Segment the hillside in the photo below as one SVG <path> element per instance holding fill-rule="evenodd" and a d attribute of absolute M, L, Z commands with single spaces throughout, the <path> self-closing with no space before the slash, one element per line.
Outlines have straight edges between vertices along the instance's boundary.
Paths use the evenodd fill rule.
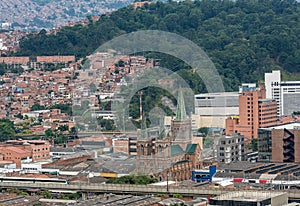
<path fill-rule="evenodd" d="M 267 0 L 238 0 L 234 2 L 227 0 L 204 0 L 191 2 L 170 2 L 166 3 L 158 2 L 136 10 L 129 6 L 118 10 L 109 15 L 102 15 L 99 21 L 90 23 L 87 27 L 77 26 L 64 28 L 55 35 L 48 35 L 42 31 L 36 35 L 32 35 L 20 43 L 21 50 L 17 55 L 41 55 L 74 54 L 79 58 L 91 53 L 99 46 L 109 40 L 124 33 L 145 29 L 158 29 L 177 33 L 197 43 L 212 59 L 223 79 L 227 91 L 236 90 L 240 82 L 257 82 L 263 79 L 264 73 L 276 68 L 283 70 L 286 78 L 292 79 L 295 73 L 300 73 L 300 4 L 295 1 Z M 202 92 L 206 90 L 199 80 L 190 72 L 180 70 L 180 74 L 187 79 L 196 92 Z M 159 55 L 163 66 L 170 68 L 186 68 L 183 63 L 168 56 L 159 54 L 148 54 L 152 56 Z"/>
<path fill-rule="evenodd" d="M 0 22 L 7 22 L 12 23 L 13 27 L 24 29 L 35 30 L 43 28 L 51 29 L 55 27 L 68 24 L 70 22 L 77 22 L 84 18 L 88 16 L 95 15 L 100 15 L 117 9 L 126 6 L 132 2 L 131 0 L 85 0 L 81 1 L 67 0 L 7 0 L 1 1 L 0 8 Z"/>

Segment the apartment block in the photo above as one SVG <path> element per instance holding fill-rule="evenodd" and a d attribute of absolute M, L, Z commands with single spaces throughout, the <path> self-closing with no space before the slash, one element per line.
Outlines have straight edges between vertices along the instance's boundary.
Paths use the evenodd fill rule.
<path fill-rule="evenodd" d="M 148 5 L 154 3 L 150 1 L 138 1 L 136 2 L 135 2 L 132 4 L 134 9 L 135 9 L 145 6 L 147 3 Z"/>
<path fill-rule="evenodd" d="M 17 168 L 20 168 L 21 166 L 21 162 L 25 160 L 30 160 L 32 159 L 32 155 L 30 150 L 17 147 L 9 146 L 5 146 L 1 145 L 0 148 L 0 153 L 3 158 L 3 160 L 7 161 L 11 161 L 15 163 Z"/>
<path fill-rule="evenodd" d="M 37 62 L 46 62 L 50 63 L 54 62 L 59 63 L 64 63 L 75 62 L 75 56 L 37 56 Z"/>
<path fill-rule="evenodd" d="M 245 137 L 245 142 L 250 142 L 252 138 L 257 138 L 258 134 L 256 129 L 263 127 L 272 126 L 277 124 L 277 102 L 274 100 L 266 99 L 266 90 L 262 88 L 257 88 L 255 84 L 243 84 L 240 89 L 241 93 L 239 97 L 239 116 L 231 117 L 226 120 L 226 134 L 228 135 L 234 133 L 239 133 Z"/>
<path fill-rule="evenodd" d="M 22 162 L 34 161 L 51 158 L 50 157 L 50 144 L 48 141 L 40 140 L 12 140 L 8 141 L 4 144 L 0 145 L 0 155 L 4 156 L 3 157 L 3 160 L 7 160 L 12 161 L 16 164 L 17 168 L 20 168 Z"/>
<path fill-rule="evenodd" d="M 13 64 L 18 64 L 27 65 L 29 62 L 29 57 L 0 57 L 0 63 Z"/>
<path fill-rule="evenodd" d="M 244 160 L 244 138 L 242 135 L 236 134 L 232 134 L 234 135 L 227 136 L 223 136 L 218 139 L 217 142 L 215 150 L 216 153 L 215 158 L 216 156 L 218 162 L 229 163 L 233 162 L 242 161 Z"/>
<path fill-rule="evenodd" d="M 137 145 L 137 137 L 135 136 L 125 136 L 121 135 L 121 136 L 116 137 L 112 139 L 113 152 L 115 153 L 119 153 L 120 152 L 135 156 L 137 155 L 137 149 L 136 151 Z"/>
<path fill-rule="evenodd" d="M 300 122 L 295 122 L 293 123 L 285 124 L 272 127 L 261 128 L 259 129 L 258 144 L 258 150 L 259 154 L 258 161 L 265 162 L 295 162 L 300 163 Z"/>
<path fill-rule="evenodd" d="M 265 73 L 265 82 L 266 94 L 266 98 L 275 99 L 277 102 L 277 114 L 279 118 L 284 115 L 290 115 L 294 112 L 300 110 L 300 81 L 281 81 L 281 74 L 279 70 L 277 71 L 272 71 L 272 73 Z"/>

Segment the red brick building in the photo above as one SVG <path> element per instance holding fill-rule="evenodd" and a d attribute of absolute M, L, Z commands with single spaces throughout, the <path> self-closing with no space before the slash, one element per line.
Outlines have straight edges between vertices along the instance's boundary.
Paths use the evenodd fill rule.
<path fill-rule="evenodd" d="M 300 122 L 294 122 L 292 123 L 285 124 L 269 127 L 261 128 L 259 129 L 258 146 L 258 160 L 261 162 L 295 162 L 300 163 Z"/>
<path fill-rule="evenodd" d="M 19 147 L 9 146 L 1 146 L 0 148 L 0 152 L 3 157 L 3 160 L 10 161 L 14 161 L 12 162 L 16 163 L 16 167 L 19 168 L 21 167 L 21 161 L 26 159 L 30 159 L 31 157 L 31 151 L 29 150 L 24 149 Z"/>
<path fill-rule="evenodd" d="M 29 62 L 29 57 L 0 57 L 0 63 L 13 64 L 18 64 L 27 65 Z"/>
<path fill-rule="evenodd" d="M 9 160 L 15 162 L 18 169 L 21 167 L 22 160 L 30 160 L 34 161 L 51 158 L 50 157 L 50 144 L 48 141 L 40 140 L 10 140 L 12 141 L 7 141 L 6 144 L 2 144 L 0 147 L 0 155 L 4 156 L 3 157 L 3 160 Z"/>
<path fill-rule="evenodd" d="M 75 56 L 37 56 L 37 62 L 46 62 L 50 63 L 54 62 L 59 63 L 64 63 L 75 62 Z"/>
<path fill-rule="evenodd" d="M 245 142 L 249 142 L 252 139 L 258 137 L 258 128 L 272 126 L 277 124 L 277 102 L 274 100 L 270 100 L 266 99 L 266 90 L 262 88 L 258 88 L 248 85 L 244 85 L 242 89 L 242 93 L 239 97 L 239 117 L 233 117 L 226 119 L 226 134 L 229 135 L 233 133 L 239 133 L 245 137 Z"/>

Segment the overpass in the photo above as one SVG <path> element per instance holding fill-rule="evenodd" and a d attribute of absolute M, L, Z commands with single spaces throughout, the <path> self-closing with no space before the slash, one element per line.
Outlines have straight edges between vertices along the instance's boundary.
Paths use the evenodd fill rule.
<path fill-rule="evenodd" d="M 31 183 L 9 182 L 0 182 L 0 188 L 4 189 L 9 188 L 26 189 L 24 190 L 33 189 L 49 190 L 70 191 L 76 191 L 84 193 L 87 192 L 112 193 L 121 194 L 127 193 L 134 194 L 181 194 L 185 196 L 203 196 L 218 195 L 230 192 L 236 191 L 237 189 L 209 189 L 190 187 L 169 187 L 167 191 L 167 187 L 148 185 L 136 185 L 114 184 L 93 184 L 95 183 L 87 184 L 67 184 L 45 183 Z M 290 199 L 300 199 L 300 191 L 296 190 L 280 190 L 280 192 L 287 192 Z M 267 190 L 263 190 L 266 192 L 279 192 L 279 190 L 273 190 L 275 191 Z M 258 191 L 257 189 L 252 191 Z M 238 189 L 240 191 L 243 189 Z"/>

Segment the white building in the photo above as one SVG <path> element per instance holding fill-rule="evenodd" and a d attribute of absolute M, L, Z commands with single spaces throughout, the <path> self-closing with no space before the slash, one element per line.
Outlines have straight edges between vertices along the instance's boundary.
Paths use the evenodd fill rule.
<path fill-rule="evenodd" d="M 274 99 L 277 101 L 278 105 L 278 115 L 279 117 L 283 115 L 290 115 L 294 112 L 296 111 L 300 111 L 300 81 L 281 81 L 281 74 L 279 70 L 277 71 L 272 71 L 272 73 L 265 73 L 265 78 L 266 98 L 269 99 Z"/>
<path fill-rule="evenodd" d="M 225 128 L 226 117 L 234 116 L 239 114 L 239 92 L 224 92 L 222 93 L 208 93 L 195 95 L 195 114 L 200 116 L 201 127 L 218 127 Z"/>
<path fill-rule="evenodd" d="M 215 147 L 214 152 L 218 162 L 227 163 L 243 161 L 244 159 L 244 135 L 234 134 L 230 136 L 223 136 L 215 139 Z"/>

